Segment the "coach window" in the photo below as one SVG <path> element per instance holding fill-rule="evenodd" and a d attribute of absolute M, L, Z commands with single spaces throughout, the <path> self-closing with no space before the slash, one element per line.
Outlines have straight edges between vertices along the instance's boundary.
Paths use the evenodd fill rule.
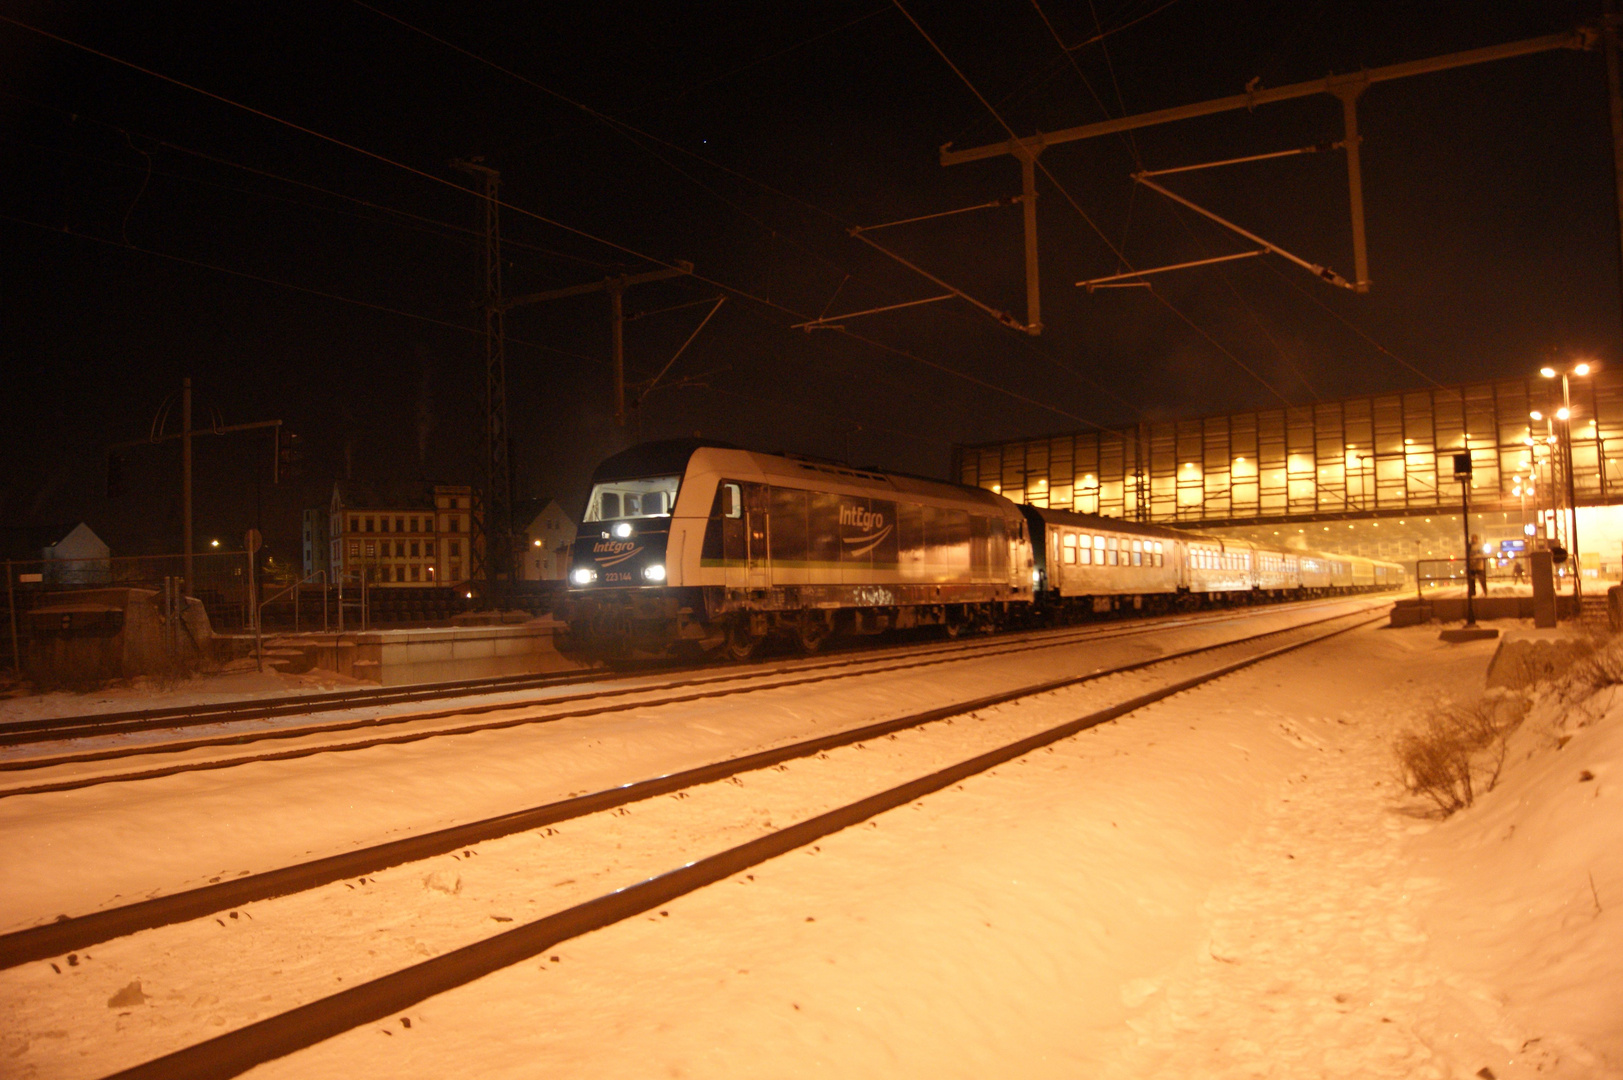
<path fill-rule="evenodd" d="M 1114 537 L 1107 538 L 1108 564 L 1112 566 L 1118 565 L 1118 555 L 1119 543 L 1118 538 Z"/>
<path fill-rule="evenodd" d="M 1154 562 L 1157 567 L 1164 566 L 1164 551 L 1163 542 L 1157 541 L 1154 544 L 1155 555 Z"/>
<path fill-rule="evenodd" d="M 1067 533 L 1062 536 L 1063 554 L 1063 563 L 1069 565 L 1077 564 L 1077 535 Z"/>
<path fill-rule="evenodd" d="M 1091 565 L 1092 561 L 1092 538 L 1086 534 L 1082 534 L 1079 539 L 1079 544 L 1078 561 L 1084 565 Z"/>

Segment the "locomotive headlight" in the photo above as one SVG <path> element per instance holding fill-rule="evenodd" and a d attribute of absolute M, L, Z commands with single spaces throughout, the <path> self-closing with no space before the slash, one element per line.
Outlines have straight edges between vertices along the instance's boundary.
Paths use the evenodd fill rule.
<path fill-rule="evenodd" d="M 596 572 L 590 568 L 582 567 L 576 569 L 571 572 L 570 577 L 571 582 L 577 586 L 585 586 L 590 584 L 596 580 L 597 576 Z"/>
<path fill-rule="evenodd" d="M 632 533 L 632 526 L 627 522 L 620 522 L 613 526 L 612 533 L 617 538 L 624 539 L 630 537 Z"/>
<path fill-rule="evenodd" d="M 644 568 L 643 575 L 646 580 L 653 582 L 663 582 L 666 578 L 666 569 L 664 565 L 660 564 L 653 564 Z"/>

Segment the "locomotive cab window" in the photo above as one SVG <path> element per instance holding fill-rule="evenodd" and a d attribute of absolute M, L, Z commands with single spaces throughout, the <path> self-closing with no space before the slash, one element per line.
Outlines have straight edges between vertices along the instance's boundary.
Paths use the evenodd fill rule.
<path fill-rule="evenodd" d="M 676 498 L 680 477 L 667 476 L 642 479 L 612 481 L 595 485 L 589 499 L 584 520 L 589 523 L 632 518 L 670 517 Z"/>

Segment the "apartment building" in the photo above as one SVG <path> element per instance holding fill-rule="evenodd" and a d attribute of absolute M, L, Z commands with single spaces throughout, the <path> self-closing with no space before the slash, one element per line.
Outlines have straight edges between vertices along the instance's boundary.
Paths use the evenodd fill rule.
<path fill-rule="evenodd" d="M 329 557 L 333 573 L 362 572 L 371 584 L 383 587 L 452 586 L 467 582 L 473 569 L 479 508 L 471 486 L 414 482 L 366 483 L 344 480 L 336 481 L 328 513 Z"/>

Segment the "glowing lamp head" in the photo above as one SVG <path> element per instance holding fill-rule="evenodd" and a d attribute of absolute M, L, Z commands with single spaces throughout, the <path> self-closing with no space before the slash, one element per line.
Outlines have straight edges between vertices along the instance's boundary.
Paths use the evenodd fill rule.
<path fill-rule="evenodd" d="M 654 564 L 644 568 L 643 575 L 646 580 L 651 582 L 658 583 L 665 581 L 666 577 L 666 569 L 664 565 L 660 564 Z"/>
<path fill-rule="evenodd" d="M 617 538 L 624 539 L 630 537 L 632 533 L 632 526 L 627 522 L 621 522 L 614 525 L 612 529 L 613 535 Z"/>
<path fill-rule="evenodd" d="M 537 539 L 532 542 L 532 546 L 533 546 L 538 548 L 542 546 L 542 540 Z"/>
<path fill-rule="evenodd" d="M 1579 376 L 1584 376 L 1589 374 L 1591 370 L 1591 366 L 1587 363 L 1580 363 L 1573 368 L 1573 373 Z"/>
<path fill-rule="evenodd" d="M 1563 407 L 1558 409 L 1556 415 L 1558 419 L 1565 421 L 1569 419 L 1570 415 L 1570 409 Z"/>
<path fill-rule="evenodd" d="M 1529 413 L 1530 418 L 1536 421 L 1544 419 L 1542 412 L 1538 410 L 1534 410 Z"/>
<path fill-rule="evenodd" d="M 1548 378 L 1554 378 L 1557 373 L 1553 367 L 1545 366 L 1540 369 L 1541 376 Z"/>
<path fill-rule="evenodd" d="M 570 572 L 570 580 L 572 584 L 581 587 L 589 585 L 596 579 L 596 573 L 593 569 L 585 567 L 579 567 Z"/>

